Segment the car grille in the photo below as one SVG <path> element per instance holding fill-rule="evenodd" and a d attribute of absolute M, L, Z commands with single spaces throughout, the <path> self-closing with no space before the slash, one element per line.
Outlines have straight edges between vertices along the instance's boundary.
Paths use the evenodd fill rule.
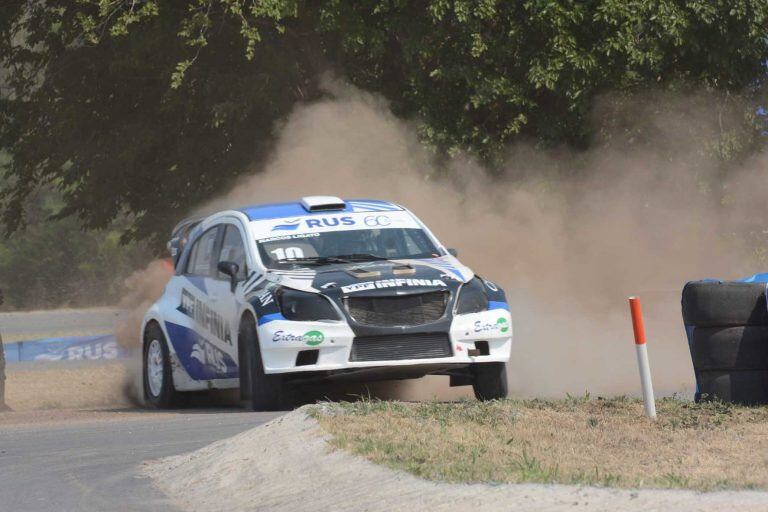
<path fill-rule="evenodd" d="M 407 359 L 423 359 L 448 357 L 452 355 L 449 337 L 446 333 L 426 333 L 424 334 L 388 335 L 358 337 L 354 338 L 349 361 L 353 362 L 402 360 Z"/>
<path fill-rule="evenodd" d="M 346 308 L 352 318 L 360 324 L 375 326 L 413 326 L 425 324 L 437 321 L 443 316 L 448 300 L 448 293 L 443 291 L 410 295 L 377 297 L 349 297 L 345 299 Z"/>

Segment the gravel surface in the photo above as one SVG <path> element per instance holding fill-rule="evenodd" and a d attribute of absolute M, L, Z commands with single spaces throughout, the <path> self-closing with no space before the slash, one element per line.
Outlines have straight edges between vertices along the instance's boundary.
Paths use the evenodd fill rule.
<path fill-rule="evenodd" d="M 722 492 L 700 493 L 689 491 L 643 490 L 623 490 L 570 486 L 523 484 L 487 485 L 483 484 L 459 485 L 426 481 L 402 472 L 392 471 L 341 451 L 331 451 L 317 422 L 306 415 L 305 410 L 299 409 L 266 424 L 188 454 L 165 458 L 147 465 L 146 472 L 160 489 L 173 499 L 181 508 L 203 512 L 261 510 L 295 512 L 325 510 L 348 511 L 462 511 L 473 509 L 487 511 L 566 511 L 577 510 L 622 512 L 639 511 L 768 511 L 768 493 L 750 492 Z"/>

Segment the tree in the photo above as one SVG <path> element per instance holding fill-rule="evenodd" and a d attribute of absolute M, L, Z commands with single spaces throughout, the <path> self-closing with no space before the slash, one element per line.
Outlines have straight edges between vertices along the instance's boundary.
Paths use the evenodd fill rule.
<path fill-rule="evenodd" d="M 187 11 L 183 7 L 169 8 L 133 27 L 130 36 L 105 37 L 97 44 L 89 43 L 78 20 L 88 9 L 68 0 L 40 3 L 18 2 L 2 7 L 0 26 L 3 64 L 9 71 L 1 100 L 0 148 L 5 148 L 11 156 L 4 170 L 9 184 L 0 193 L 4 223 L 10 233 L 23 225 L 24 199 L 40 186 L 51 185 L 61 192 L 64 206 L 54 217 L 77 216 L 87 228 L 105 228 L 115 219 L 129 212 L 132 218 L 123 240 L 151 238 L 159 251 L 171 226 L 194 206 L 223 188 L 264 150 L 276 120 L 284 116 L 296 101 L 313 96 L 315 70 L 309 45 L 301 42 L 301 35 L 278 36 L 277 31 L 267 29 L 259 53 L 250 62 L 244 58 L 239 25 L 230 21 L 217 26 L 215 51 L 202 52 L 178 88 L 169 87 L 170 77 L 178 62 L 186 58 L 188 46 L 176 34 Z"/>
<path fill-rule="evenodd" d="M 47 220 L 62 207 L 62 202 L 55 191 L 45 187 L 29 197 L 24 204 L 28 223 L 27 229 L 6 240 L 0 239 L 0 288 L 5 292 L 6 308 L 29 309 L 66 305 L 72 307 L 110 304 L 120 300 L 124 282 L 131 272 L 145 264 L 151 253 L 143 244 L 120 245 L 120 234 L 126 223 L 122 220 L 102 231 L 85 231 L 79 226 L 76 218 L 70 217 L 54 221 Z"/>
<path fill-rule="evenodd" d="M 319 97 L 315 78 L 322 69 L 340 69 L 354 84 L 387 96 L 398 115 L 421 120 L 421 137 L 441 156 L 467 151 L 493 167 L 502 160 L 506 146 L 517 140 L 532 140 L 541 145 L 589 146 L 594 134 L 588 119 L 596 97 L 608 91 L 626 93 L 648 88 L 681 90 L 700 88 L 748 97 L 763 94 L 768 52 L 768 4 L 763 0 L 529 0 L 509 3 L 498 0 L 432 0 L 425 2 L 366 0 L 360 2 L 275 0 L 99 0 L 30 2 L 19 0 L 0 6 L 0 60 L 8 71 L 0 100 L 0 146 L 13 156 L 4 171 L 11 184 L 0 192 L 0 210 L 9 232 L 23 225 L 22 202 L 42 182 L 60 189 L 65 202 L 59 216 L 77 215 L 87 227 L 103 227 L 126 211 L 134 216 L 124 238 L 146 238 L 162 233 L 188 208 L 221 190 L 268 149 L 273 125 L 297 102 Z"/>

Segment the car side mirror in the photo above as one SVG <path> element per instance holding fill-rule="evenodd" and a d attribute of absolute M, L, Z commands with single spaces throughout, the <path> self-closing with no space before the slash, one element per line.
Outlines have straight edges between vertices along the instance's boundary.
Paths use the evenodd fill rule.
<path fill-rule="evenodd" d="M 237 277 L 239 270 L 239 264 L 229 261 L 220 261 L 217 266 L 218 271 L 230 277 L 230 287 L 232 292 L 234 292 L 238 281 Z"/>
<path fill-rule="evenodd" d="M 458 251 L 454 248 L 448 248 L 447 250 L 449 254 L 455 257 L 459 256 L 458 255 Z"/>

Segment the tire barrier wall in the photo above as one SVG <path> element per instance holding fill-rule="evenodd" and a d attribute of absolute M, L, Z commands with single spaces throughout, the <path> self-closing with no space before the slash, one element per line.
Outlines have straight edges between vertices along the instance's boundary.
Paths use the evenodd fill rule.
<path fill-rule="evenodd" d="M 757 274 L 744 280 L 729 282 L 710 280 L 688 282 L 682 292 L 682 312 L 697 384 L 696 400 L 711 398 L 747 405 L 768 404 L 768 306 L 766 302 L 766 291 L 768 284 L 768 274 Z"/>
<path fill-rule="evenodd" d="M 62 361 L 85 360 L 110 360 L 128 357 L 128 351 L 118 344 L 114 334 L 103 334 L 99 335 L 42 339 L 12 343 L 8 343 L 4 345 L 6 359 L 8 363 L 31 361 Z"/>

